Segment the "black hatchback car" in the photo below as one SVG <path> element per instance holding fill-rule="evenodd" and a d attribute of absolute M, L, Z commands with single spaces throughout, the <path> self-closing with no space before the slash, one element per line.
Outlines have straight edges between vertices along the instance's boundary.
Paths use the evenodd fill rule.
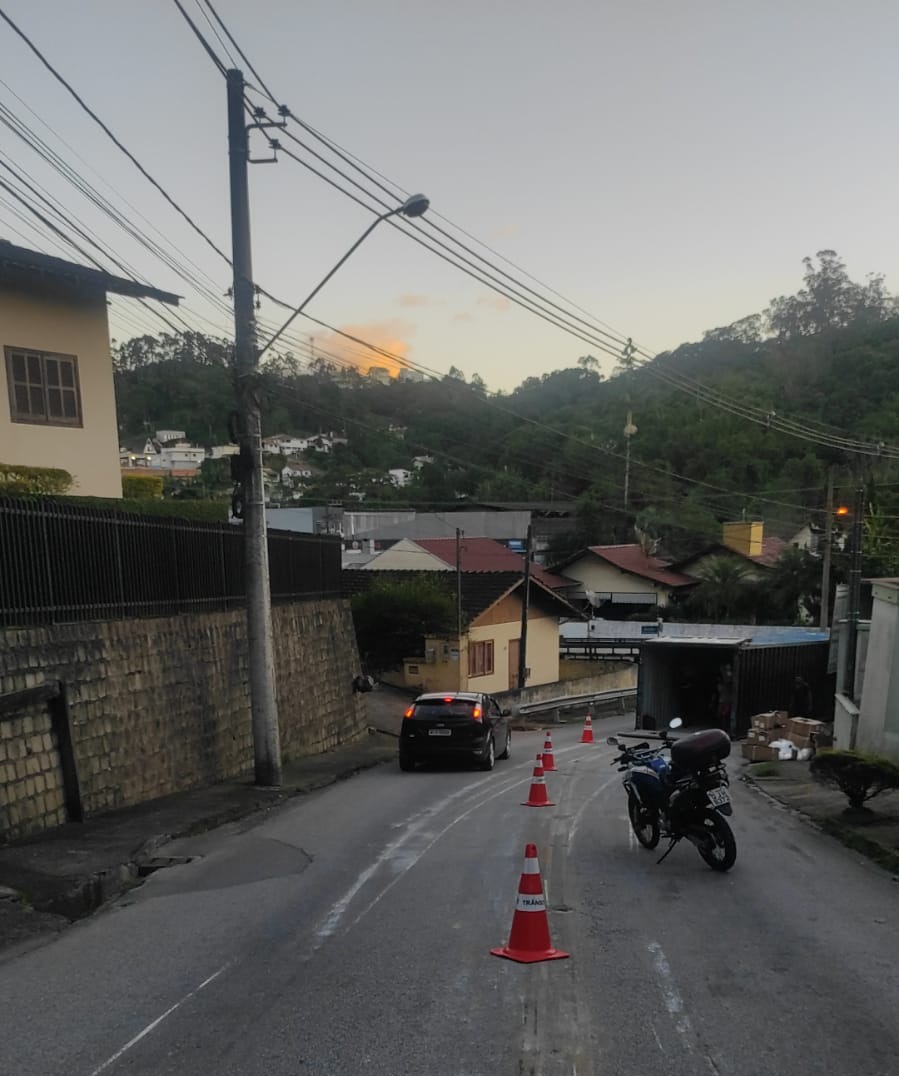
<path fill-rule="evenodd" d="M 511 748 L 511 732 L 508 721 L 510 710 L 501 708 L 491 695 L 478 692 L 448 692 L 421 694 L 405 713 L 399 741 L 399 766 L 404 771 L 411 771 L 417 762 L 442 759 L 469 758 L 485 770 L 492 770 L 496 759 L 509 758 Z"/>

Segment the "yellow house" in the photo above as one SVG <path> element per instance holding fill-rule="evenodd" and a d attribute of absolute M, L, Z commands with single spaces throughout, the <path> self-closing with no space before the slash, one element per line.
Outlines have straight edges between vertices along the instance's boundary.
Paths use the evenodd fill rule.
<path fill-rule="evenodd" d="M 461 637 L 425 637 L 423 655 L 404 659 L 402 683 L 421 691 L 479 691 L 495 693 L 518 689 L 524 583 L 522 574 L 513 572 L 462 572 L 461 583 L 464 625 Z M 547 587 L 532 578 L 529 584 L 526 651 L 527 674 L 525 687 L 554 683 L 559 680 L 559 619 L 581 616 L 576 610 Z"/>
<path fill-rule="evenodd" d="M 107 293 L 178 304 L 178 297 L 137 282 L 0 241 L 0 334 L 4 357 L 0 369 L 0 464 L 64 469 L 74 477 L 72 492 L 89 496 L 122 497 L 119 444 L 107 311 Z"/>

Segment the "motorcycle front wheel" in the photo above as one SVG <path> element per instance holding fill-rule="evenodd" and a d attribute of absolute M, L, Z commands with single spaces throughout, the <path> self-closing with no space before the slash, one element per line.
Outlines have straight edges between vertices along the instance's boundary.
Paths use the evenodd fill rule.
<path fill-rule="evenodd" d="M 719 872 L 726 872 L 734 865 L 737 852 L 735 839 L 729 824 L 717 811 L 710 810 L 704 815 L 703 828 L 704 839 L 697 845 L 699 853 L 708 866 Z"/>
<path fill-rule="evenodd" d="M 628 813 L 632 829 L 639 843 L 644 847 L 651 850 L 657 846 L 660 838 L 660 830 L 658 812 L 654 810 L 643 808 L 634 796 L 628 796 Z"/>

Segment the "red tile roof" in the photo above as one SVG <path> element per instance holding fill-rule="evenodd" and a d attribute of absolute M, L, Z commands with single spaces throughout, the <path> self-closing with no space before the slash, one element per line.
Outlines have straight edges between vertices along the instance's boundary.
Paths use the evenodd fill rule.
<path fill-rule="evenodd" d="M 461 544 L 461 566 L 463 571 L 512 571 L 523 572 L 523 556 L 495 540 L 483 537 L 463 538 Z M 416 544 L 452 567 L 456 567 L 456 540 L 452 538 L 439 539 L 415 539 Z M 549 572 L 537 564 L 531 563 L 531 576 L 553 591 L 571 585 L 571 581 Z"/>
<path fill-rule="evenodd" d="M 773 536 L 763 538 L 762 543 L 762 551 L 760 555 L 748 557 L 749 559 L 759 564 L 769 567 L 773 565 L 779 560 L 786 548 L 788 548 L 790 543 L 782 538 Z"/>
<path fill-rule="evenodd" d="M 693 578 L 670 569 L 669 563 L 645 553 L 639 544 L 629 544 L 589 547 L 590 552 L 626 573 L 650 580 L 661 585 L 674 588 L 690 585 L 696 582 Z"/>

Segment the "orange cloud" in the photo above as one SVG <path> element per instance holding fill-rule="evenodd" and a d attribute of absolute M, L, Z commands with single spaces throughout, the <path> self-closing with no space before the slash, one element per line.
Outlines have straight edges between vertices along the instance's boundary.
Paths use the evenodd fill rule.
<path fill-rule="evenodd" d="M 406 338 L 414 333 L 415 326 L 397 319 L 382 322 L 340 325 L 341 332 L 389 353 L 390 357 L 347 338 L 332 332 L 315 336 L 315 350 L 331 361 L 336 361 L 342 366 L 352 366 L 365 376 L 371 367 L 386 368 L 394 379 L 405 365 L 401 360 L 405 358 L 409 350 L 409 344 Z"/>
<path fill-rule="evenodd" d="M 406 307 L 422 307 L 431 305 L 432 301 L 428 296 L 420 294 L 411 293 L 407 293 L 399 296 L 399 305 Z"/>
<path fill-rule="evenodd" d="M 490 233 L 492 239 L 510 238 L 519 234 L 521 230 L 521 225 L 516 223 L 511 223 L 502 226 Z"/>
<path fill-rule="evenodd" d="M 487 306 L 497 311 L 504 312 L 508 310 L 510 306 L 510 300 L 501 295 L 495 294 L 481 296 L 477 301 L 478 305 Z"/>

